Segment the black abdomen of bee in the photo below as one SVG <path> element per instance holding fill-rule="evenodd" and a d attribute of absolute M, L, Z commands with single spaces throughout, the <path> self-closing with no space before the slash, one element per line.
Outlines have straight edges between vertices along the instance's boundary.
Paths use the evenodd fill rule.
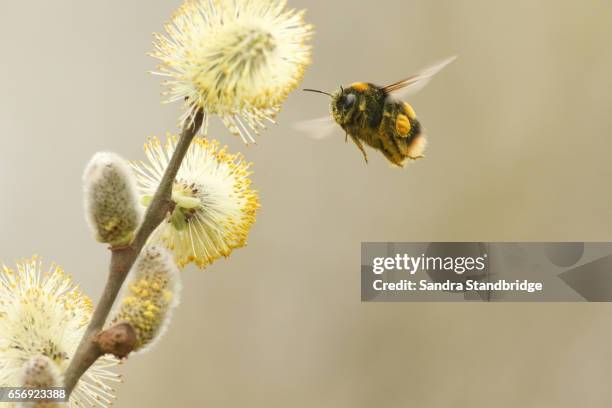
<path fill-rule="evenodd" d="M 421 124 L 416 118 L 411 118 L 409 119 L 411 126 L 408 138 L 409 143 L 422 133 L 422 129 Z"/>

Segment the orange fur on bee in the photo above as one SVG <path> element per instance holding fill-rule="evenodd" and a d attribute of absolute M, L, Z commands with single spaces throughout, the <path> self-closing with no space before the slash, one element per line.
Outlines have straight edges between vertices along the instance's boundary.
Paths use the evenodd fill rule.
<path fill-rule="evenodd" d="M 369 89 L 369 85 L 367 83 L 357 82 L 352 84 L 349 86 L 359 91 L 363 92 Z"/>

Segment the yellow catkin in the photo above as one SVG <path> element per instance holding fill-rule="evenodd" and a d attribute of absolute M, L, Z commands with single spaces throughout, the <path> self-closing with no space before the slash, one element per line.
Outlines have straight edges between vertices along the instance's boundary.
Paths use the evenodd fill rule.
<path fill-rule="evenodd" d="M 187 109 L 182 121 L 190 122 L 198 111 L 203 111 L 205 119 L 210 115 L 218 115 L 232 133 L 241 137 L 245 143 L 251 143 L 267 121 L 272 122 L 289 93 L 297 88 L 311 59 L 311 48 L 309 44 L 313 31 L 312 26 L 304 22 L 304 12 L 287 9 L 285 0 L 187 0 L 173 16 L 172 21 L 165 26 L 166 35 L 155 35 L 153 56 L 163 62 L 155 73 L 167 77 L 168 101 L 185 101 Z"/>
<path fill-rule="evenodd" d="M 135 269 L 132 273 L 133 277 L 128 284 L 126 293 L 121 301 L 119 309 L 113 321 L 115 323 L 127 322 L 133 327 L 136 333 L 137 340 L 135 351 L 147 348 L 160 338 L 170 321 L 172 309 L 178 304 L 180 285 L 177 267 L 174 263 L 171 256 L 166 249 L 155 245 L 149 245 L 143 250 L 137 261 Z"/>
<path fill-rule="evenodd" d="M 192 262 L 202 268 L 220 258 L 229 256 L 233 250 L 246 245 L 249 232 L 255 221 L 259 202 L 258 194 L 251 186 L 250 169 L 251 164 L 246 162 L 243 155 L 229 153 L 226 146 L 221 148 L 218 141 L 195 137 L 177 174 L 173 189 L 174 210 L 153 234 L 152 241 L 172 250 L 176 262 L 181 268 Z M 167 159 L 174 151 L 177 140 L 176 135 L 169 135 L 164 145 L 156 138 L 151 138 L 144 148 L 149 163 L 131 163 L 135 171 L 142 196 L 141 203 L 146 204 L 153 195 L 160 181 L 160 173 L 150 170 L 167 167 Z"/>
<path fill-rule="evenodd" d="M 83 336 L 92 314 L 92 303 L 89 297 L 82 293 L 69 275 L 60 266 L 53 264 L 45 269 L 39 256 L 17 261 L 16 267 L 0 266 L 0 386 L 34 386 L 56 382 L 66 370 Z M 70 404 L 61 404 L 71 408 L 85 406 L 86 402 L 97 401 L 99 407 L 108 407 L 115 398 L 113 388 L 107 383 L 120 381 L 120 377 L 111 368 L 118 363 L 115 359 L 105 356 L 97 360 L 79 380 L 70 399 Z M 9 403 L 8 408 L 15 407 Z"/>

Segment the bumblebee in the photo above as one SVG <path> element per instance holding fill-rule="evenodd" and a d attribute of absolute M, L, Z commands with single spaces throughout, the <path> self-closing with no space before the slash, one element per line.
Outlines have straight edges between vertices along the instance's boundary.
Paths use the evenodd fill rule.
<path fill-rule="evenodd" d="M 426 145 L 425 134 L 412 106 L 399 98 L 408 91 L 415 91 L 422 88 L 439 71 L 456 58 L 452 57 L 405 79 L 387 86 L 382 87 L 369 83 L 354 83 L 332 94 L 314 89 L 305 89 L 305 91 L 322 93 L 331 97 L 331 117 L 345 131 L 346 141 L 350 138 L 362 153 L 366 163 L 368 159 L 364 144 L 382 153 L 391 164 L 401 167 L 409 160 L 416 160 L 424 157 L 424 152 Z M 315 131 L 312 121 L 305 126 L 310 128 L 310 132 Z M 319 118 L 314 124 L 321 123 Z M 319 137 L 326 136 L 322 133 Z"/>

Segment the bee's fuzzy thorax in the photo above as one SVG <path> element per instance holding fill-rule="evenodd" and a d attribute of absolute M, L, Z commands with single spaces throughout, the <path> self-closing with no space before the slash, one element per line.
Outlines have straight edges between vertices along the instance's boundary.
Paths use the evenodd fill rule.
<path fill-rule="evenodd" d="M 356 126 L 367 126 L 371 128 L 375 128 L 379 125 L 382 118 L 382 106 L 385 99 L 385 95 L 381 88 L 369 83 L 356 82 L 345 88 L 342 88 L 332 95 L 331 106 L 331 112 L 335 121 L 342 126 L 345 130 L 350 132 L 350 128 Z"/>
<path fill-rule="evenodd" d="M 360 92 L 364 92 L 368 90 L 371 86 L 370 84 L 361 82 L 356 82 L 352 84 L 351 83 L 350 87 Z"/>

